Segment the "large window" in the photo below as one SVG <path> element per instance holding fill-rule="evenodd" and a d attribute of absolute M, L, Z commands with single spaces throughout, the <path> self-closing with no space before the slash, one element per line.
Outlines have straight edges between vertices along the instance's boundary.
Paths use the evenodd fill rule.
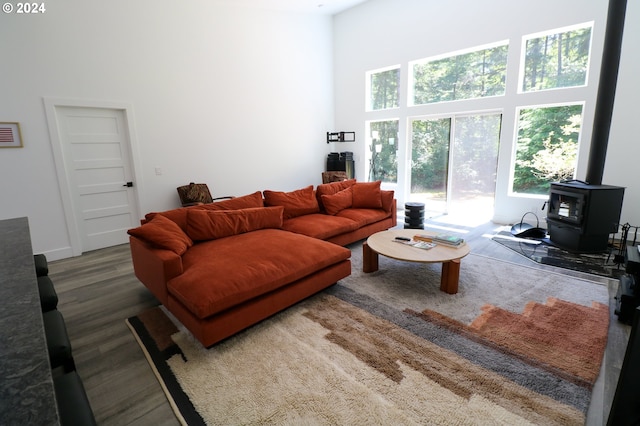
<path fill-rule="evenodd" d="M 582 119 L 582 104 L 547 107 L 525 108 L 519 109 L 515 163 L 512 189 L 514 193 L 541 194 L 547 195 L 551 182 L 572 179 L 575 173 L 578 144 Z"/>
<path fill-rule="evenodd" d="M 399 108 L 400 69 L 398 66 L 393 68 L 374 71 L 368 73 L 367 83 L 368 87 L 368 110 L 382 110 L 395 108 Z"/>
<path fill-rule="evenodd" d="M 498 146 L 510 145 L 512 155 L 502 160 L 510 165 L 499 168 L 511 171 L 509 182 L 501 188 L 511 195 L 536 198 L 547 195 L 551 182 L 575 178 L 584 105 L 583 98 L 588 80 L 593 21 L 522 36 L 521 52 L 509 52 L 509 41 L 501 41 L 366 72 L 366 130 L 368 138 L 366 153 L 368 179 L 394 184 L 400 199 L 408 201 L 429 200 L 431 206 L 442 205 L 442 211 L 451 211 L 460 201 L 474 198 L 493 199 L 496 181 Z M 507 75 L 507 69 L 519 71 L 518 75 Z M 407 75 L 407 81 L 400 84 L 401 75 Z M 512 136 L 511 141 L 499 139 Z M 400 105 L 401 98 L 407 105 Z"/>
<path fill-rule="evenodd" d="M 524 64 L 523 78 L 521 87 L 523 92 L 534 91 L 586 85 L 591 39 L 591 24 L 588 25 L 560 32 L 556 32 L 525 39 Z"/>
<path fill-rule="evenodd" d="M 473 199 L 473 206 L 485 205 L 492 209 L 495 187 L 501 118 L 500 113 L 488 113 L 440 118 L 411 120 L 411 199 L 427 203 L 429 210 L 440 213 L 446 213 L 463 208 L 470 208 Z"/>
<path fill-rule="evenodd" d="M 429 59 L 418 61 L 410 64 L 412 75 L 412 105 L 418 105 L 449 101 L 504 95 L 505 89 L 508 45 L 504 43 L 488 48 L 484 48 L 467 53 L 436 59 Z"/>
<path fill-rule="evenodd" d="M 370 137 L 369 154 L 370 167 L 369 168 L 369 181 L 374 181 L 379 180 L 390 183 L 397 183 L 398 171 L 397 149 L 399 120 L 387 120 L 385 121 L 373 121 L 368 123 Z"/>

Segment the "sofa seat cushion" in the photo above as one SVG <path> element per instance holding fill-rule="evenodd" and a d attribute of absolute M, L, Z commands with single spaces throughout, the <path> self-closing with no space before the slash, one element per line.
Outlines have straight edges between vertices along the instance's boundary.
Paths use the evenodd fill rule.
<path fill-rule="evenodd" d="M 203 319 L 286 285 L 331 265 L 349 259 L 351 254 L 350 250 L 328 242 L 277 229 L 264 229 L 195 244 L 183 256 L 184 273 L 166 283 L 169 293 L 179 301 L 197 317 Z"/>
<path fill-rule="evenodd" d="M 349 209 L 343 210 L 337 213 L 336 217 L 348 219 L 355 222 L 358 226 L 358 228 L 380 221 L 390 216 L 390 214 L 382 209 L 369 209 L 351 208 Z"/>
<path fill-rule="evenodd" d="M 323 240 L 325 240 L 334 236 L 356 230 L 359 226 L 357 222 L 348 218 L 317 213 L 308 215 L 301 216 L 285 220 L 283 223 L 282 229 L 299 234 L 305 235 Z"/>

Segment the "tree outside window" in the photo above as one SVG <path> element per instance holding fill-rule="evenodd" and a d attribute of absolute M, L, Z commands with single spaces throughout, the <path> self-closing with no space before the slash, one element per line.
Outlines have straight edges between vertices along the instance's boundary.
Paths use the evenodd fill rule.
<path fill-rule="evenodd" d="M 375 121 L 369 123 L 370 139 L 371 143 L 369 147 L 370 150 L 369 181 L 381 180 L 382 182 L 393 183 L 397 183 L 398 167 L 397 154 L 398 130 L 399 120 L 389 120 L 387 121 Z"/>
<path fill-rule="evenodd" d="M 451 122 L 450 118 L 424 120 L 420 119 L 412 121 L 411 184 L 411 193 L 426 193 L 435 198 L 446 199 L 448 170 Z"/>
<path fill-rule="evenodd" d="M 589 60 L 591 37 L 591 26 L 555 33 L 526 40 L 522 89 L 525 92 L 544 90 L 565 87 L 572 87 L 585 85 Z"/>
<path fill-rule="evenodd" d="M 516 156 L 513 180 L 513 192 L 519 193 L 547 195 L 550 187 L 550 183 L 574 178 L 577 159 L 578 144 L 582 119 L 582 104 L 551 107 L 524 108 L 519 111 L 518 124 L 518 135 L 516 145 Z"/>
<path fill-rule="evenodd" d="M 503 44 L 497 46 L 435 60 L 425 60 L 414 63 L 412 67 L 413 77 L 413 105 L 418 105 L 449 101 L 505 95 L 505 90 L 508 44 Z"/>
<path fill-rule="evenodd" d="M 400 68 L 395 68 L 387 70 L 370 72 L 368 84 L 369 84 L 369 106 L 370 110 L 383 110 L 399 107 Z"/>

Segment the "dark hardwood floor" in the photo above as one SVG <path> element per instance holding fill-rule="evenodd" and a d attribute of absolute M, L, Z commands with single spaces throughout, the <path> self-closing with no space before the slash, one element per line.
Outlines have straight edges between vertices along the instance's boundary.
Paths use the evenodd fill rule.
<path fill-rule="evenodd" d="M 50 273 L 60 299 L 58 308 L 64 316 L 71 342 L 78 372 L 82 379 L 98 424 L 103 425 L 172 425 L 179 424 L 157 380 L 137 343 L 125 323 L 125 319 L 157 304 L 156 300 L 134 276 L 128 244 L 94 251 L 72 258 L 49 263 Z M 617 283 L 611 282 L 609 286 L 611 317 L 609 338 L 602 372 L 594 390 L 591 406 L 587 420 L 588 425 L 605 425 L 631 328 L 618 322 L 613 312 Z M 475 253 L 544 269 L 550 267 L 539 265 L 489 239 L 499 225 L 488 223 L 481 226 L 466 229 L 465 238 Z M 442 224 L 427 221 L 427 227 Z M 567 270 L 567 275 L 580 275 Z"/>
<path fill-rule="evenodd" d="M 77 370 L 82 379 L 98 424 L 105 425 L 174 425 L 179 424 L 157 380 L 132 334 L 125 323 L 125 319 L 134 315 L 147 308 L 159 304 L 134 275 L 128 244 L 86 253 L 82 256 L 49 263 L 49 273 L 59 297 L 58 308 L 64 317 L 71 343 Z"/>

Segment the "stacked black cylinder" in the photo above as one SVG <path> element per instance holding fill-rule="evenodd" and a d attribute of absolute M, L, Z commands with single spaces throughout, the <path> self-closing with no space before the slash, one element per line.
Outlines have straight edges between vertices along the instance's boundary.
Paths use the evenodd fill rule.
<path fill-rule="evenodd" d="M 355 163 L 353 157 L 353 152 L 333 152 L 328 154 L 326 171 L 345 171 L 349 179 L 353 179 L 355 176 Z"/>
<path fill-rule="evenodd" d="M 404 229 L 424 229 L 425 204 L 416 202 L 406 202 L 405 205 L 405 222 Z"/>

